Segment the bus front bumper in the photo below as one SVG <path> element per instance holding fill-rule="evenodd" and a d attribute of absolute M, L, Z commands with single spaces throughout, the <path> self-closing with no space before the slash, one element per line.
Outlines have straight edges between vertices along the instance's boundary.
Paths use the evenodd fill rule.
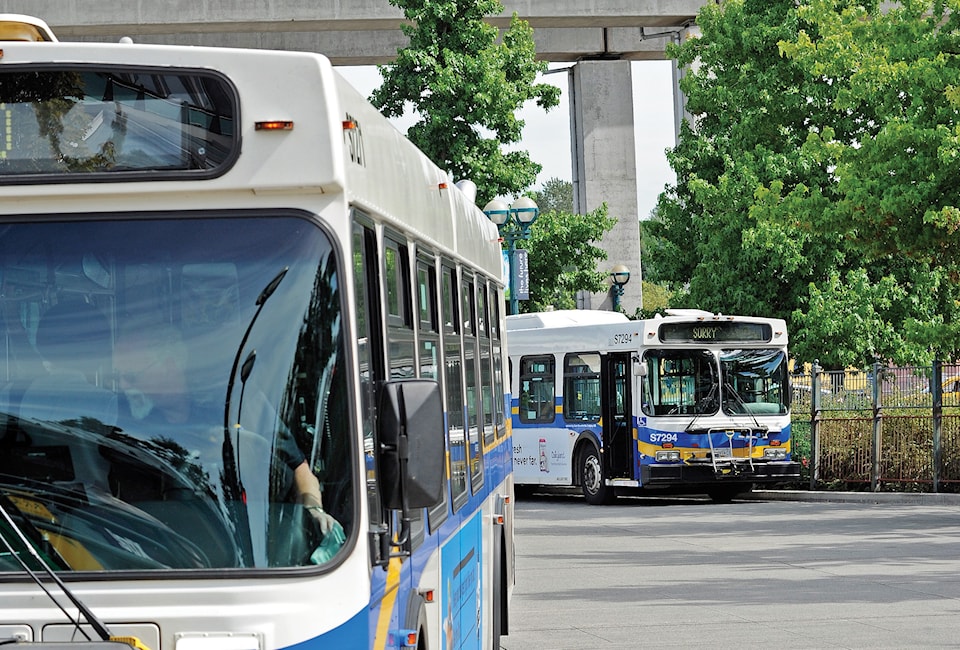
<path fill-rule="evenodd" d="M 729 482 L 776 483 L 798 480 L 800 476 L 800 463 L 792 461 L 766 461 L 755 459 L 750 463 L 745 459 L 725 460 L 723 462 L 698 464 L 692 465 L 683 463 L 642 465 L 640 469 L 640 486 L 671 486 L 685 484 L 709 484 Z"/>

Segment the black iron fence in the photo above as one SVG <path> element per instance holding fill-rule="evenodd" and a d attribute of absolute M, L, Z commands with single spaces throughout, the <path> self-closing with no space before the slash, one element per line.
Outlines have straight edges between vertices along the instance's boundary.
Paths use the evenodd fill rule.
<path fill-rule="evenodd" d="M 792 403 L 793 455 L 802 462 L 804 483 L 811 489 L 856 489 L 882 491 L 960 492 L 960 365 L 936 363 L 925 367 L 890 367 L 876 364 L 864 370 L 824 371 L 815 364 L 809 372 L 794 374 L 791 379 Z"/>

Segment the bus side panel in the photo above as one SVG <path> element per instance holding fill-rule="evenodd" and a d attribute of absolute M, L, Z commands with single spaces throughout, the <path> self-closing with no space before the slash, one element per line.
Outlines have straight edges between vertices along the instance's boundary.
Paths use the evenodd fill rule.
<path fill-rule="evenodd" d="M 481 519 L 482 512 L 475 512 L 453 538 L 441 549 L 441 578 L 443 586 L 441 600 L 441 648 L 480 649 L 482 639 L 481 617 L 483 597 L 482 569 L 483 547 Z"/>

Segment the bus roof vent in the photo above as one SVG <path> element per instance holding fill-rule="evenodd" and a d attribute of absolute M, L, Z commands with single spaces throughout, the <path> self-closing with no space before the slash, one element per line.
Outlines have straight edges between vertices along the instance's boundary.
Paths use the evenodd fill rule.
<path fill-rule="evenodd" d="M 455 182 L 456 186 L 464 193 L 471 203 L 476 203 L 477 187 L 473 181 L 466 179 Z"/>
<path fill-rule="evenodd" d="M 666 309 L 665 311 L 667 315 L 671 316 L 692 317 L 714 317 L 713 313 L 708 311 L 697 309 Z"/>

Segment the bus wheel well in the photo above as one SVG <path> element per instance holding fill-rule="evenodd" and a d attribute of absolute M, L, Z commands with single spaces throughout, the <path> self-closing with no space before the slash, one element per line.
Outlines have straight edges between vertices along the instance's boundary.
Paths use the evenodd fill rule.
<path fill-rule="evenodd" d="M 580 447 L 575 455 L 579 485 L 587 503 L 593 505 L 604 505 L 612 503 L 616 500 L 615 488 L 606 484 L 606 479 L 602 454 L 596 445 L 586 443 Z"/>
<path fill-rule="evenodd" d="M 405 628 L 417 631 L 417 650 L 427 650 L 430 646 L 430 641 L 427 637 L 427 620 L 425 608 L 426 603 L 421 595 L 417 594 L 411 594 L 410 600 L 408 601 Z"/>
<path fill-rule="evenodd" d="M 592 437 L 583 434 L 575 444 L 572 461 L 572 475 L 574 486 L 578 486 L 582 484 L 582 468 L 581 457 L 587 447 L 591 448 L 599 453 L 599 447 Z"/>

